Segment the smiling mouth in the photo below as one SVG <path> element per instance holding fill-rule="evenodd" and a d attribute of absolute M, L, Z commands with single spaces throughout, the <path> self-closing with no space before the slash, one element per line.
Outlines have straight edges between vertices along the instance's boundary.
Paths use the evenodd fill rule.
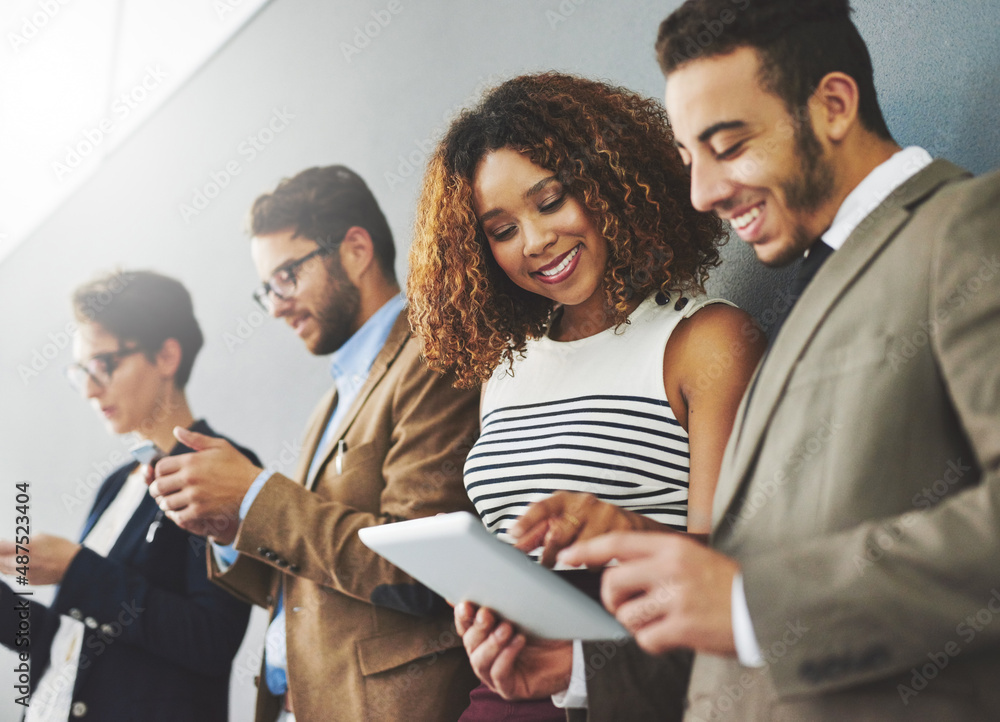
<path fill-rule="evenodd" d="M 729 219 L 730 224 L 738 231 L 744 230 L 762 214 L 763 201 L 753 207 L 747 212 Z"/>
<path fill-rule="evenodd" d="M 574 260 L 576 259 L 583 245 L 579 244 L 572 249 L 560 258 L 534 272 L 535 275 L 545 282 L 553 282 L 561 280 L 572 272 Z"/>

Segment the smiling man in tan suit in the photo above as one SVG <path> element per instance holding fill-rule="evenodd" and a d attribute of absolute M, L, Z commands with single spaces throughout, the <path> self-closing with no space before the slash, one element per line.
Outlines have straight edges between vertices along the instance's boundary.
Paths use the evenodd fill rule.
<path fill-rule="evenodd" d="M 994 720 L 1000 705 L 1000 173 L 977 178 L 917 147 L 902 149 L 892 140 L 878 107 L 867 49 L 850 19 L 847 0 L 691 0 L 662 23 L 657 49 L 667 80 L 666 104 L 682 156 L 691 168 L 693 205 L 727 219 L 765 264 L 784 265 L 803 258 L 793 304 L 743 402 L 720 472 L 710 550 L 678 535 L 609 535 L 564 551 L 562 560 L 571 564 L 621 562 L 603 577 L 603 599 L 649 652 L 688 646 L 698 651 L 689 692 L 688 720 Z"/>
<path fill-rule="evenodd" d="M 251 215 L 252 255 L 263 284 L 255 295 L 266 311 L 286 320 L 312 354 L 333 354 L 331 369 L 335 385 L 318 406 L 308 426 L 303 455 L 294 479 L 242 462 L 227 443 L 179 430 L 176 435 L 198 452 L 159 462 L 151 492 L 181 527 L 214 538 L 209 562 L 213 580 L 239 597 L 271 610 L 255 720 L 295 719 L 299 722 L 415 720 L 433 722 L 457 719 L 476 683 L 445 602 L 363 545 L 356 532 L 367 526 L 471 508 L 460 478 L 464 460 L 478 430 L 478 392 L 454 390 L 452 380 L 429 371 L 421 361 L 393 271 L 394 247 L 386 220 L 363 180 L 344 166 L 307 169 L 256 200 Z"/>

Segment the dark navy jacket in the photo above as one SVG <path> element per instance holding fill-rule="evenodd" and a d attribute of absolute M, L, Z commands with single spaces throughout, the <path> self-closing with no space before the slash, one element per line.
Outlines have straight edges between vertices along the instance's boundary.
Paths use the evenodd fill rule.
<path fill-rule="evenodd" d="M 73 696 L 73 718 L 106 722 L 226 722 L 228 718 L 228 683 L 231 664 L 247 627 L 250 607 L 207 580 L 205 541 L 184 531 L 163 516 L 152 498 L 146 495 L 105 559 L 84 546 L 69 566 L 50 608 L 30 601 L 30 660 L 33 691 L 48 666 L 51 644 L 62 613 L 87 624 Z M 132 462 L 112 472 L 101 487 L 80 538 L 87 534 L 118 493 L 136 463 Z M 13 648 L 17 620 L 14 605 L 20 600 L 6 584 L 0 584 L 0 642 L 20 653 L 25 647 Z M 219 436 L 200 420 L 191 429 L 202 434 Z M 259 461 L 251 450 L 235 447 L 257 465 Z M 192 451 L 178 443 L 170 455 Z M 150 526 L 159 521 L 157 529 L 148 541 Z"/>

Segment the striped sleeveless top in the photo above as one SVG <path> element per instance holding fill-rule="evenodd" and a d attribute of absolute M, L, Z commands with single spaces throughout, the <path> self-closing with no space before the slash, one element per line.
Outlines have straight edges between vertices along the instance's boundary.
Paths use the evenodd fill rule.
<path fill-rule="evenodd" d="M 675 292 L 670 299 L 658 293 L 646 298 L 629 317 L 629 324 L 572 342 L 558 342 L 546 337 L 529 340 L 524 356 L 516 358 L 512 372 L 503 364 L 485 385 L 482 407 L 481 434 L 465 461 L 464 480 L 467 492 L 488 530 L 511 544 L 508 529 L 530 504 L 560 490 L 585 492 L 686 532 L 689 465 L 688 435 L 675 418 L 664 391 L 663 362 L 666 343 L 678 323 L 701 308 L 721 300 L 686 297 Z"/>

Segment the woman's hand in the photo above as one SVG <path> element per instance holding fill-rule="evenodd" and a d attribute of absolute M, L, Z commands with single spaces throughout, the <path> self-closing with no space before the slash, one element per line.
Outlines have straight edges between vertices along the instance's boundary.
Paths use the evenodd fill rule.
<path fill-rule="evenodd" d="M 572 669 L 572 641 L 544 640 L 516 632 L 512 624 L 499 617 L 489 608 L 478 608 L 467 601 L 455 606 L 455 623 L 476 674 L 488 687 L 506 700 L 543 698 L 568 690 Z"/>
<path fill-rule="evenodd" d="M 61 537 L 40 533 L 31 536 L 29 547 L 26 577 L 31 585 L 44 585 L 60 583 L 68 567 L 80 549 L 81 545 Z M 19 574 L 17 568 L 26 565 L 18 564 L 18 546 L 12 541 L 0 540 L 0 571 L 9 575 Z"/>
<path fill-rule="evenodd" d="M 516 548 L 528 552 L 542 545 L 541 563 L 547 567 L 553 567 L 558 552 L 576 542 L 592 538 L 613 531 L 667 531 L 667 527 L 655 521 L 612 504 L 601 501 L 591 494 L 562 491 L 557 491 L 552 496 L 531 505 L 524 514 L 510 529 L 510 533 L 516 540 Z"/>

